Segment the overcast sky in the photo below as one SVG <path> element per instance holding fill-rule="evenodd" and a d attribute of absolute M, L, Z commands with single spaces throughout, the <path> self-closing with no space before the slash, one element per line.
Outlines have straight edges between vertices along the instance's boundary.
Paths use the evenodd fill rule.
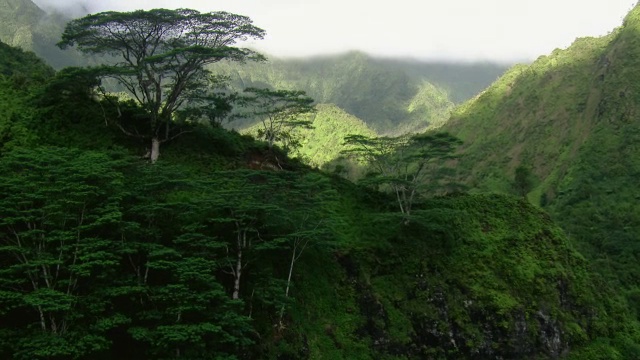
<path fill-rule="evenodd" d="M 164 8 L 193 8 L 202 12 L 223 10 L 252 17 L 255 25 L 267 30 L 267 38 L 249 45 L 268 54 L 282 57 L 315 55 L 360 50 L 375 55 L 392 57 L 407 56 L 423 59 L 446 59 L 470 61 L 488 60 L 505 62 L 530 61 L 555 49 L 568 47 L 576 37 L 604 35 L 622 24 L 623 18 L 638 0 L 239 0 L 32 0 L 45 8 L 53 6 L 79 13 L 83 11 L 96 12 L 110 10 L 124 11 L 137 9 Z"/>

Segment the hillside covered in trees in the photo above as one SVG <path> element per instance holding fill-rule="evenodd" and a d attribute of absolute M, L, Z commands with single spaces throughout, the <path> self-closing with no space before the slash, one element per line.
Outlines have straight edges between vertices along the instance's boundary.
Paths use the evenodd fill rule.
<path fill-rule="evenodd" d="M 259 108 L 272 122 L 284 119 L 287 136 L 316 150 L 318 140 L 329 144 L 334 151 L 357 157 L 374 169 L 358 184 L 308 166 L 268 133 L 257 139 L 220 126 L 233 109 L 254 101 L 244 90 L 262 80 L 254 79 L 236 93 L 219 84 L 226 69 L 258 66 L 261 54 L 227 43 L 208 42 L 207 35 L 167 42 L 160 53 L 141 52 L 139 57 L 96 69 L 76 68 L 54 69 L 31 53 L 0 43 L 0 341 L 1 359 L 542 359 L 632 359 L 640 356 L 640 340 L 632 258 L 634 210 L 631 163 L 616 177 L 607 144 L 618 149 L 621 134 L 633 134 L 632 58 L 637 11 L 633 10 L 622 27 L 607 38 L 582 41 L 528 66 L 516 67 L 479 96 L 454 111 L 445 133 L 431 131 L 415 135 L 380 137 L 341 107 L 325 104 L 309 110 L 306 95 L 276 82 L 264 87 L 280 106 Z M 265 33 L 247 18 L 227 13 L 200 14 L 190 10 L 158 10 L 102 14 L 75 20 L 62 35 L 64 45 L 98 53 L 105 50 L 85 29 L 124 20 L 142 27 L 160 18 L 172 24 L 189 19 L 188 26 L 237 26 L 257 39 Z M 537 110 L 537 119 L 556 108 L 554 124 L 579 120 L 561 113 L 598 114 L 592 125 L 523 132 L 520 153 L 508 146 L 516 129 L 544 129 L 547 125 L 512 120 Z M 115 78 L 128 92 L 105 92 L 100 79 Z M 363 130 L 338 140 L 327 135 L 345 125 Z M 574 92 L 585 104 L 546 93 L 549 84 L 569 98 Z M 334 155 L 317 149 L 306 161 L 325 161 Z M 320 138 L 296 124 L 330 128 Z M 561 70 L 584 77 L 565 81 Z M 564 136 L 557 146 L 545 133 Z M 512 122 L 500 122 L 501 111 L 507 110 Z M 591 145 L 589 134 L 607 134 Z M 606 251 L 608 258 L 599 258 L 593 249 Z M 551 99 L 575 106 L 554 106 Z M 602 179 L 620 179 L 609 187 Z M 390 103 L 400 108 L 408 98 Z M 542 161 L 544 153 L 559 162 Z M 537 205 L 540 198 L 551 216 Z"/>
<path fill-rule="evenodd" d="M 602 38 L 580 38 L 569 48 L 541 57 L 531 65 L 514 67 L 479 96 L 457 109 L 445 128 L 463 140 L 465 157 L 460 159 L 457 178 L 477 191 L 486 192 L 521 193 L 531 202 L 544 207 L 565 230 L 575 244 L 592 262 L 594 268 L 619 288 L 637 313 L 639 284 L 638 249 L 640 234 L 637 176 L 639 171 L 638 135 L 639 131 L 638 114 L 640 69 L 634 59 L 640 54 L 640 8 L 636 7 L 626 17 L 622 26 Z"/>

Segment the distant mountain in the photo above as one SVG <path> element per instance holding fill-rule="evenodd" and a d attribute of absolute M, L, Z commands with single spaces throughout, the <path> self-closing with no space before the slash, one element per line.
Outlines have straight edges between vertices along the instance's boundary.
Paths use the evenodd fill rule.
<path fill-rule="evenodd" d="M 0 0 L 0 20 L 2 25 L 0 28 L 0 41 L 4 42 L 9 45 L 21 47 L 25 49 L 32 49 L 34 45 L 34 36 L 33 32 L 35 27 L 46 17 L 46 13 L 29 0 Z"/>
<path fill-rule="evenodd" d="M 334 104 L 366 122 L 368 126 L 380 134 L 393 135 L 409 132 L 419 132 L 431 127 L 437 127 L 447 120 L 454 103 L 462 102 L 478 93 L 504 72 L 507 66 L 487 63 L 465 64 L 425 62 L 407 59 L 391 59 L 375 58 L 359 52 L 350 52 L 342 55 L 297 59 L 271 59 L 268 63 L 238 64 L 215 64 L 214 70 L 231 76 L 235 87 L 239 89 L 249 86 L 270 86 L 276 88 L 299 89 L 305 91 L 319 103 Z M 0 0 L 0 40 L 10 45 L 33 51 L 57 69 L 67 66 L 82 66 L 92 61 L 71 50 L 62 51 L 55 46 L 69 19 L 60 14 L 48 14 L 30 0 Z"/>
<path fill-rule="evenodd" d="M 447 119 L 455 101 L 465 100 L 481 91 L 505 71 L 505 66 L 490 64 L 464 65 L 440 63 L 433 63 L 404 60 L 378 59 L 360 52 L 352 52 L 341 55 L 300 59 L 272 59 L 266 63 L 238 64 L 216 64 L 214 71 L 230 76 L 235 87 L 239 89 L 250 86 L 259 87 L 269 87 L 304 90 L 319 103 L 332 103 L 366 122 L 368 126 L 381 134 L 391 135 L 422 131 L 430 127 L 438 126 Z"/>
<path fill-rule="evenodd" d="M 595 260 L 596 267 L 614 283 L 621 285 L 635 311 L 640 311 L 640 188 L 637 183 L 640 176 L 640 69 L 640 5 L 626 16 L 622 26 L 603 38 L 580 38 L 568 49 L 555 51 L 548 56 L 542 56 L 530 66 L 518 66 L 513 68 L 480 95 L 454 111 L 452 120 L 443 127 L 465 140 L 463 155 L 458 164 L 459 177 L 478 191 L 513 192 L 516 170 L 529 174 L 527 194 L 530 201 L 545 207 L 561 225 L 583 252 Z"/>
<path fill-rule="evenodd" d="M 70 20 L 63 15 L 46 13 L 30 0 L 0 0 L 0 41 L 12 46 L 35 52 L 38 56 L 44 59 L 52 66 L 57 69 L 67 66 L 75 66 L 84 64 L 87 60 L 78 53 L 72 50 L 61 50 L 54 45 L 59 41 L 65 25 Z"/>
<path fill-rule="evenodd" d="M 25 52 L 19 49 L 0 42 L 0 74 L 8 77 L 17 76 L 26 78 L 31 80 L 36 79 L 41 80 L 53 76 L 54 70 L 43 61 L 32 53 Z"/>

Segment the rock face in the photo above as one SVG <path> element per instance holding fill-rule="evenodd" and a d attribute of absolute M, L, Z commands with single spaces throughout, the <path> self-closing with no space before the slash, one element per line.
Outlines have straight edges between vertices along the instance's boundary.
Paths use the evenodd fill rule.
<path fill-rule="evenodd" d="M 33 50 L 33 36 L 32 29 L 45 17 L 45 13 L 29 0 L 0 0 L 0 19 L 2 22 L 0 29 L 0 41 L 12 46 L 21 47 L 26 50 Z"/>
<path fill-rule="evenodd" d="M 372 358 L 451 359 L 556 359 L 570 357 L 574 350 L 588 348 L 592 338 L 624 331 L 622 323 L 609 322 L 603 327 L 595 313 L 602 312 L 622 314 L 624 310 L 617 307 L 608 287 L 592 277 L 582 256 L 573 250 L 562 232 L 545 214 L 525 201 L 507 196 L 464 196 L 434 200 L 409 225 L 398 225 L 398 234 L 378 251 L 350 253 L 337 258 L 344 276 L 335 291 L 352 294 L 354 303 L 346 308 L 356 325 L 350 331 L 337 320 L 331 326 L 333 347 L 345 348 L 349 337 L 366 344 Z M 339 338 L 342 330 L 348 337 Z M 308 350 L 315 347 L 312 339 Z M 308 356 L 314 359 L 313 350 Z"/>

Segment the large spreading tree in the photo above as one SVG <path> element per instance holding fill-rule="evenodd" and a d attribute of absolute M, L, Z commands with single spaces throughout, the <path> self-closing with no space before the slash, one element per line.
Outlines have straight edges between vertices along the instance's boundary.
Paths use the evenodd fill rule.
<path fill-rule="evenodd" d="M 104 12 L 90 15 L 68 22 L 59 45 L 62 49 L 74 45 L 84 53 L 104 56 L 110 62 L 94 69 L 98 78 L 112 78 L 125 88 L 144 110 L 148 119 L 143 130 L 116 121 L 117 126 L 128 135 L 151 140 L 150 158 L 153 163 L 159 158 L 161 144 L 170 140 L 181 134 L 183 130 L 172 126 L 174 114 L 181 108 L 187 106 L 192 95 L 199 94 L 210 85 L 211 75 L 204 66 L 223 60 L 243 62 L 247 60 L 264 60 L 263 56 L 249 49 L 233 46 L 239 42 L 252 38 L 259 39 L 264 37 L 265 31 L 253 25 L 251 18 L 226 12 L 201 13 L 190 9 L 169 10 L 165 9 L 155 9 L 130 12 Z"/>

